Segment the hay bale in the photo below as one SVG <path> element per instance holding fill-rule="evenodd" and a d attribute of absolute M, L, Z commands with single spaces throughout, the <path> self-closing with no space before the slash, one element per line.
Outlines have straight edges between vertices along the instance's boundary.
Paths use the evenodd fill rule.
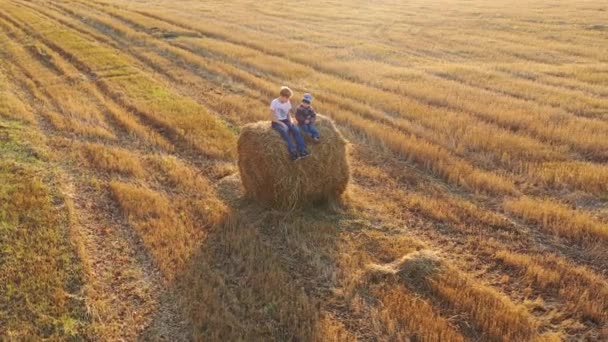
<path fill-rule="evenodd" d="M 238 166 L 246 196 L 267 205 L 281 209 L 290 209 L 296 207 L 303 207 L 317 202 L 338 200 L 347 187 L 350 175 L 347 158 L 346 141 L 329 118 L 318 115 L 316 124 L 321 136 L 321 142 L 316 144 L 306 135 L 305 139 L 311 156 L 294 162 L 289 157 L 286 145 L 277 131 L 271 128 L 270 122 L 266 121 L 247 125 L 242 128 L 238 143 Z"/>

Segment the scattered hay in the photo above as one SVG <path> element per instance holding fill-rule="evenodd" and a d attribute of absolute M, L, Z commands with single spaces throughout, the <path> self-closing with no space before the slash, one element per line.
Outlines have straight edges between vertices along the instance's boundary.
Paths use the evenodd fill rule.
<path fill-rule="evenodd" d="M 367 280 L 375 284 L 388 278 L 392 278 L 400 280 L 415 287 L 420 287 L 426 284 L 430 278 L 439 272 L 442 266 L 441 260 L 434 252 L 427 250 L 422 250 L 410 253 L 390 263 L 381 265 L 375 264 L 369 265 L 367 269 Z"/>
<path fill-rule="evenodd" d="M 238 143 L 238 164 L 241 178 L 245 191 L 245 195 L 262 203 L 280 209 L 288 209 L 307 206 L 319 202 L 337 202 L 346 188 L 350 177 L 349 166 L 347 159 L 346 141 L 336 128 L 333 122 L 324 116 L 318 115 L 316 123 L 322 140 L 319 144 L 315 144 L 309 137 L 305 137 L 311 157 L 293 162 L 290 158 L 285 143 L 277 132 L 271 128 L 270 123 L 266 121 L 247 125 L 242 128 Z"/>

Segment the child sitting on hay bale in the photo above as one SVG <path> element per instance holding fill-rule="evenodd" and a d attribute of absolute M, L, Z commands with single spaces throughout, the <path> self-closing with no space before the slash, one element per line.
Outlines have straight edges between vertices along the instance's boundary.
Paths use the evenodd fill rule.
<path fill-rule="evenodd" d="M 307 93 L 303 95 L 302 101 L 296 112 L 296 120 L 298 121 L 298 125 L 302 131 L 310 135 L 314 142 L 320 142 L 320 135 L 315 125 L 316 119 L 316 114 L 311 104 L 313 99 L 313 95 Z"/>
<path fill-rule="evenodd" d="M 293 124 L 290 114 L 292 107 L 290 99 L 293 94 L 291 90 L 287 87 L 283 86 L 280 91 L 280 96 L 272 101 L 270 107 L 272 118 L 272 128 L 278 131 L 281 136 L 286 143 L 292 160 L 294 161 L 308 156 L 309 154 L 306 148 L 306 145 L 298 127 Z M 294 146 L 290 136 L 290 132 L 293 135 L 296 141 L 297 148 Z"/>

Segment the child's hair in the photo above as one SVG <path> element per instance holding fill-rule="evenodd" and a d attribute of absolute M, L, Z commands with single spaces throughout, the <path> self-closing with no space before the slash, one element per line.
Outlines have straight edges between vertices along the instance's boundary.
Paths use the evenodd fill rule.
<path fill-rule="evenodd" d="M 282 86 L 280 92 L 280 96 L 284 96 L 290 98 L 291 98 L 293 94 L 292 90 L 288 87 L 286 86 Z"/>

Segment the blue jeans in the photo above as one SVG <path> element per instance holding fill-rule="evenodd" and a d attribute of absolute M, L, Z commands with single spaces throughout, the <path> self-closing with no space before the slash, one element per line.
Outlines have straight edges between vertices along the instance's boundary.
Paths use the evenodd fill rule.
<path fill-rule="evenodd" d="M 313 139 L 321 137 L 315 125 L 313 124 L 303 124 L 299 126 L 301 130 L 305 133 L 310 134 Z"/>
<path fill-rule="evenodd" d="M 287 143 L 289 152 L 294 153 L 296 152 L 296 148 L 294 145 L 290 136 L 290 132 L 294 137 L 296 141 L 297 146 L 297 150 L 302 151 L 306 151 L 306 146 L 303 138 L 298 127 L 294 125 L 288 120 L 284 120 L 283 123 L 288 127 L 285 127 L 275 122 L 272 122 L 272 128 L 278 131 L 285 142 Z"/>

